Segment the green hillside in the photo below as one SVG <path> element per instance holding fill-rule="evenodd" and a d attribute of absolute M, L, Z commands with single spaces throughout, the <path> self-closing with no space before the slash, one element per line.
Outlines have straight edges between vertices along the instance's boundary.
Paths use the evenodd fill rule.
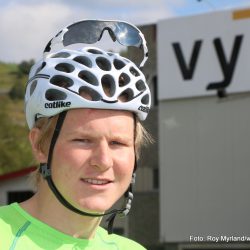
<path fill-rule="evenodd" d="M 16 79 L 16 74 L 18 70 L 16 64 L 8 64 L 0 63 L 0 89 L 1 91 L 5 91 L 10 90 L 10 89 L 13 84 L 13 83 Z"/>
<path fill-rule="evenodd" d="M 30 166 L 34 163 L 30 146 L 28 140 L 28 129 L 25 120 L 23 109 L 24 106 L 23 99 L 28 70 L 33 62 L 32 60 L 30 61 L 25 61 L 19 64 L 12 64 L 0 63 L 0 107 L 1 105 L 0 114 L 0 175 Z"/>

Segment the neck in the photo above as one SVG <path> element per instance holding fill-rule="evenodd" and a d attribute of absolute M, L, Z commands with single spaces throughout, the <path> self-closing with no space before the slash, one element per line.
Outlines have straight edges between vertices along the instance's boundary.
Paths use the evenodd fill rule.
<path fill-rule="evenodd" d="M 52 192 L 45 191 L 42 187 L 32 198 L 20 204 L 22 208 L 26 210 L 28 213 L 34 217 L 59 231 L 77 238 L 91 239 L 95 236 L 95 232 L 101 221 L 102 217 L 93 217 L 83 216 L 75 213 L 71 211 L 62 205 L 56 198 Z"/>

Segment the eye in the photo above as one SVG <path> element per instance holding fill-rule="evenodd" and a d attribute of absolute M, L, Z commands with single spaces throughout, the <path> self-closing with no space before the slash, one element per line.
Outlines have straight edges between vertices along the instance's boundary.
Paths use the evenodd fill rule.
<path fill-rule="evenodd" d="M 110 145 L 117 146 L 125 146 L 126 144 L 126 143 L 121 141 L 115 140 L 114 140 L 110 142 Z"/>
<path fill-rule="evenodd" d="M 84 143 L 88 144 L 86 143 L 90 143 L 90 140 L 85 138 L 76 138 L 72 140 L 75 142 Z"/>
<path fill-rule="evenodd" d="M 118 145 L 123 144 L 121 142 L 115 141 L 111 141 L 110 144 L 113 145 Z"/>

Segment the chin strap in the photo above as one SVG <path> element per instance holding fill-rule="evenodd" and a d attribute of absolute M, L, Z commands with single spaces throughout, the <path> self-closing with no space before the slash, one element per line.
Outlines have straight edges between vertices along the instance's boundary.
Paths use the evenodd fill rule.
<path fill-rule="evenodd" d="M 125 199 L 124 206 L 126 207 L 123 209 L 121 209 L 121 212 L 115 213 L 114 213 L 110 216 L 107 218 L 106 222 L 108 222 L 108 233 L 111 234 L 113 233 L 113 227 L 114 221 L 118 213 L 119 215 L 120 213 L 121 217 L 126 216 L 129 212 L 131 208 L 132 204 L 133 196 L 133 186 L 135 182 L 136 173 L 134 172 L 132 176 L 132 180 L 128 189 L 124 195 Z"/>
<path fill-rule="evenodd" d="M 54 132 L 52 137 L 48 155 L 48 162 L 46 163 L 41 163 L 40 166 L 39 171 L 43 177 L 47 181 L 48 185 L 60 203 L 66 207 L 67 208 L 76 213 L 84 216 L 97 217 L 101 217 L 106 215 L 110 215 L 110 217 L 106 220 L 108 223 L 108 232 L 110 235 L 113 231 L 113 224 L 117 214 L 119 214 L 122 216 L 126 216 L 129 212 L 131 208 L 133 197 L 133 185 L 135 182 L 135 178 L 136 176 L 135 171 L 132 176 L 132 180 L 130 184 L 128 189 L 124 195 L 125 197 L 124 208 L 120 209 L 115 209 L 103 214 L 85 212 L 78 209 L 72 205 L 64 198 L 55 185 L 52 179 L 51 172 L 51 166 L 53 151 L 62 126 L 67 113 L 67 111 L 63 111 L 65 112 L 60 113 L 58 118 Z M 134 171 L 137 167 L 136 160 L 135 158 L 135 160 L 135 166 Z"/>

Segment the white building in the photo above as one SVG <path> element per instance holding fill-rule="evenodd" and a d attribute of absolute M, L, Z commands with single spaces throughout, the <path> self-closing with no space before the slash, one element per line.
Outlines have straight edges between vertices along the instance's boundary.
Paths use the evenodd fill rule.
<path fill-rule="evenodd" d="M 160 200 L 160 241 L 167 246 L 171 243 L 179 243 L 179 249 L 200 249 L 204 248 L 209 249 L 218 248 L 218 245 L 209 246 L 218 240 L 222 249 L 242 249 L 249 248 L 250 238 L 250 199 L 248 198 L 250 190 L 250 48 L 250 9 L 246 10 L 232 10 L 213 12 L 201 15 L 169 19 L 160 21 L 157 25 L 157 48 L 159 115 L 159 144 Z M 227 243 L 225 236 L 229 239 Z"/>
<path fill-rule="evenodd" d="M 30 173 L 36 169 L 36 167 L 29 167 L 24 169 L 9 173 L 1 175 L 0 176 L 0 206 L 2 205 L 9 204 L 16 201 L 16 202 L 20 202 L 32 196 L 34 189 L 31 182 L 28 181 L 29 175 Z"/>

